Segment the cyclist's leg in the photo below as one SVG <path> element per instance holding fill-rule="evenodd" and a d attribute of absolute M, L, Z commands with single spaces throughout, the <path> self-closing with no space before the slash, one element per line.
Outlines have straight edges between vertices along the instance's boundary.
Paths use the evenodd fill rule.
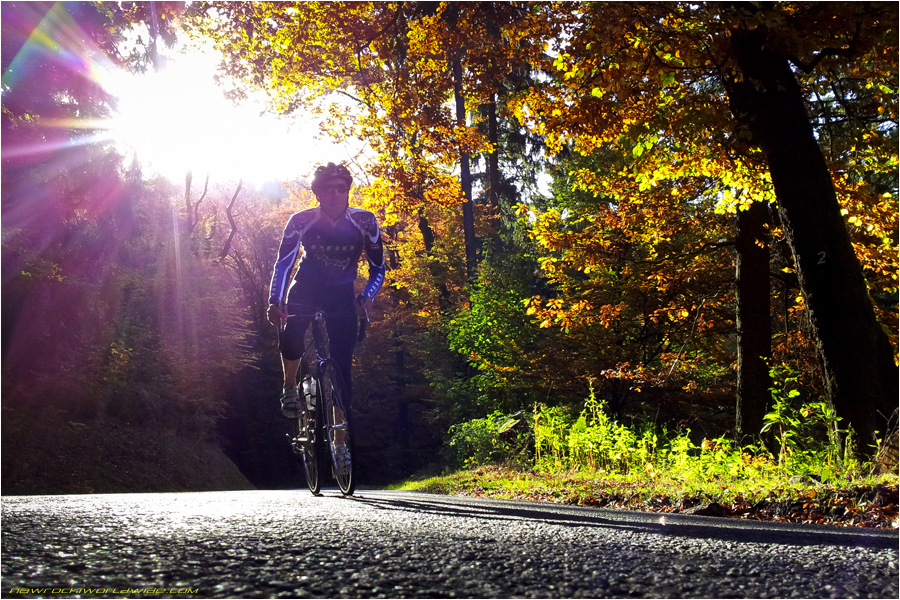
<path fill-rule="evenodd" d="M 326 322 L 330 346 L 329 351 L 330 355 L 338 364 L 343 380 L 343 392 L 344 400 L 348 409 L 351 405 L 352 393 L 352 387 L 351 368 L 358 330 L 358 320 L 355 312 L 341 312 L 331 316 Z"/>
<path fill-rule="evenodd" d="M 297 386 L 297 375 L 299 370 L 301 359 L 287 359 L 283 353 L 282 355 L 282 361 L 284 377 L 284 388 L 295 387 Z"/>
<path fill-rule="evenodd" d="M 292 317 L 287 320 L 285 328 L 280 337 L 279 346 L 282 356 L 284 379 L 281 399 L 283 415 L 292 418 L 300 407 L 299 393 L 297 389 L 297 374 L 304 351 L 304 345 L 303 340 L 305 332 L 309 325 L 309 320 Z"/>
<path fill-rule="evenodd" d="M 285 376 L 284 381 L 285 385 L 296 385 L 296 377 L 300 361 L 305 349 L 304 342 L 304 336 L 310 322 L 308 319 L 301 319 L 298 317 L 290 317 L 280 337 L 279 344 Z"/>

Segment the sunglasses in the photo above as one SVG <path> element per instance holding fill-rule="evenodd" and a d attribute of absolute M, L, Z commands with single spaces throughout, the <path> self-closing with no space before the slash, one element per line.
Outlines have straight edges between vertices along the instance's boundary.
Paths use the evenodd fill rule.
<path fill-rule="evenodd" d="M 333 185 L 329 186 L 323 186 L 318 189 L 318 194 L 322 195 L 329 194 L 345 195 L 349 193 L 350 188 L 344 185 Z"/>

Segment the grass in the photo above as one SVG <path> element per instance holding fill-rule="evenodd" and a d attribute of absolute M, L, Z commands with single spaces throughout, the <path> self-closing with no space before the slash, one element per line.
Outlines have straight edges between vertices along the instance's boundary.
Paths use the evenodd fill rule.
<path fill-rule="evenodd" d="M 576 505 L 667 513 L 691 513 L 748 519 L 817 524 L 887 528 L 897 528 L 898 482 L 896 473 L 874 476 L 838 487 L 821 484 L 807 478 L 787 478 L 753 482 L 729 482 L 724 480 L 688 481 L 665 477 L 605 476 L 595 472 L 565 472 L 551 473 L 497 465 L 455 471 L 438 476 L 412 479 L 392 488 L 453 495 L 552 502 Z"/>
<path fill-rule="evenodd" d="M 817 402 L 795 407 L 788 401 L 792 394 L 774 395 L 776 408 L 766 416 L 767 428 L 772 428 L 774 451 L 760 442 L 741 447 L 725 437 L 698 440 L 690 431 L 620 424 L 606 414 L 604 402 L 592 394 L 581 409 L 535 405 L 533 415 L 497 413 L 456 425 L 450 431 L 450 448 L 455 451 L 455 461 L 467 468 L 439 476 L 415 479 L 402 484 L 399 489 L 485 497 L 546 501 L 620 509 L 699 514 L 750 519 L 887 528 L 897 528 L 898 482 L 895 452 L 882 452 L 896 446 L 896 431 L 891 437 L 894 445 L 882 443 L 877 456 L 871 463 L 859 460 L 852 432 L 839 429 L 839 420 L 825 403 Z"/>

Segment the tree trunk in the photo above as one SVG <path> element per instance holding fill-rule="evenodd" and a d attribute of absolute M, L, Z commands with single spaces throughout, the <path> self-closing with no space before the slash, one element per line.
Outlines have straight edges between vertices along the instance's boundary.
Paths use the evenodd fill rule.
<path fill-rule="evenodd" d="M 492 150 L 488 158 L 488 174 L 489 178 L 488 197 L 488 203 L 491 209 L 495 213 L 499 211 L 499 154 L 498 126 L 496 105 L 497 101 L 497 92 L 491 94 L 491 98 L 487 105 L 488 129 L 488 141 L 492 146 Z"/>
<path fill-rule="evenodd" d="M 463 206 L 463 222 L 467 272 L 468 278 L 473 281 L 476 271 L 476 244 L 474 226 L 474 211 L 472 201 L 472 181 L 469 162 L 469 156 L 461 146 L 460 149 L 461 186 L 465 198 Z M 451 60 L 454 80 L 454 90 L 456 109 L 457 125 L 461 128 L 466 127 L 466 114 L 465 99 L 463 95 L 462 80 L 462 69 L 460 57 L 456 57 Z"/>
<path fill-rule="evenodd" d="M 740 443 L 758 438 L 770 400 L 770 389 L 771 385 L 768 361 L 771 357 L 771 329 L 768 231 L 766 227 L 768 220 L 768 204 L 763 202 L 755 202 L 745 211 L 739 211 L 737 217 L 738 233 L 736 243 L 737 252 L 736 269 L 737 311 L 736 319 L 738 338 L 737 360 L 738 364 L 736 424 L 736 440 Z"/>
<path fill-rule="evenodd" d="M 498 126 L 496 104 L 498 95 L 495 91 L 487 105 L 488 131 L 488 140 L 492 146 L 492 150 L 488 158 L 488 191 L 487 196 L 491 217 L 491 245 L 494 253 L 500 253 L 502 249 L 502 240 L 500 234 L 500 222 L 499 189 L 500 182 Z"/>
<path fill-rule="evenodd" d="M 741 71 L 741 81 L 725 77 L 735 116 L 749 125 L 755 141 L 766 155 L 785 233 L 793 254 L 799 281 L 814 333 L 814 340 L 827 394 L 844 427 L 854 428 L 863 454 L 872 455 L 875 431 L 885 432 L 888 418 L 898 403 L 898 369 L 894 362 L 894 349 L 875 315 L 861 266 L 854 251 L 844 222 L 829 171 L 810 124 L 801 89 L 786 58 L 768 49 L 765 31 L 733 29 L 731 39 L 733 52 Z"/>
<path fill-rule="evenodd" d="M 418 223 L 419 229 L 423 237 L 426 253 L 431 257 L 432 252 L 436 237 L 425 214 L 424 207 L 419 209 L 418 216 L 419 218 Z"/>

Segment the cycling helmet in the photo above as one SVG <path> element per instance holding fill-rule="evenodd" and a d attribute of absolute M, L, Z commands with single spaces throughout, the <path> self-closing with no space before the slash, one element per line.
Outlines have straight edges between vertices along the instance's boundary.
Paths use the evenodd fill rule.
<path fill-rule="evenodd" d="M 337 164 L 330 162 L 325 165 L 317 167 L 313 176 L 311 186 L 313 193 L 318 193 L 318 189 L 321 184 L 328 179 L 337 178 L 346 181 L 348 187 L 352 186 L 353 178 L 349 171 L 343 164 Z"/>

